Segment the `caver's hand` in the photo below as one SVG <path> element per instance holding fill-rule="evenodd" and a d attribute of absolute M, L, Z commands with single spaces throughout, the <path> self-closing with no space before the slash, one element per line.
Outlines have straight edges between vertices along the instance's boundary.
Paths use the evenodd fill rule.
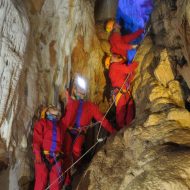
<path fill-rule="evenodd" d="M 136 49 L 138 46 L 139 45 L 132 45 L 132 49 Z"/>
<path fill-rule="evenodd" d="M 69 93 L 67 89 L 63 90 L 65 91 L 60 92 L 59 96 L 61 101 L 66 105 L 67 105 L 69 97 Z"/>

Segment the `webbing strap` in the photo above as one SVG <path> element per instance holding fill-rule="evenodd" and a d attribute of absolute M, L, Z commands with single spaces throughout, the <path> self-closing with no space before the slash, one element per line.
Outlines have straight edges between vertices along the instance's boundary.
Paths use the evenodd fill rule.
<path fill-rule="evenodd" d="M 59 178 L 61 176 L 60 180 L 62 181 L 64 178 L 63 174 L 62 176 L 62 171 L 61 166 L 58 165 L 58 159 L 60 159 L 60 157 L 56 157 L 55 153 L 53 156 L 53 157 L 55 164 L 54 164 L 56 167 Z M 59 183 L 60 183 L 60 182 L 59 181 Z"/>
<path fill-rule="evenodd" d="M 57 122 L 53 120 L 54 121 L 51 121 L 53 125 L 52 136 L 52 142 L 50 150 L 50 155 L 54 152 L 55 152 L 57 144 Z"/>
<path fill-rule="evenodd" d="M 44 154 L 44 152 L 42 152 L 42 157 L 45 164 L 48 170 L 51 171 L 52 167 L 56 164 L 57 164 L 57 163 L 61 158 L 61 154 L 57 155 L 57 156 L 53 153 L 54 154 L 50 155 L 52 159 L 53 157 L 53 162 L 50 162 L 47 156 L 47 155 Z"/>
<path fill-rule="evenodd" d="M 83 104 L 84 102 L 81 98 L 79 101 L 78 110 L 77 108 L 76 122 L 74 128 L 75 128 L 79 129 L 80 127 L 80 123 L 82 112 Z"/>

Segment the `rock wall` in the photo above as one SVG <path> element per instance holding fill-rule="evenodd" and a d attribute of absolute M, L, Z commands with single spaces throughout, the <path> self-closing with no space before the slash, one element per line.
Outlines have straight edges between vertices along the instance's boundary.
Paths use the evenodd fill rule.
<path fill-rule="evenodd" d="M 60 106 L 59 101 L 63 94 L 64 88 L 69 86 L 69 81 L 76 72 L 85 75 L 89 82 L 89 98 L 100 106 L 103 112 L 107 110 L 110 89 L 102 63 L 104 53 L 109 53 L 108 35 L 104 32 L 103 23 L 97 24 L 95 29 L 94 14 L 95 0 L 27 0 L 0 0 L 0 7 L 0 89 L 1 93 L 0 98 L 0 185 L 8 189 L 30 189 L 29 181 L 33 180 L 33 163 L 31 147 L 32 130 L 33 123 L 39 116 L 38 112 L 41 105 L 54 104 Z M 190 5 L 190 0 L 165 1 L 157 0 L 151 22 L 152 29 L 150 34 L 139 49 L 136 59 L 139 65 L 134 83 L 133 93 L 136 104 L 136 117 L 131 128 L 122 130 L 116 136 L 109 139 L 101 151 L 96 155 L 81 181 L 78 189 L 94 189 L 152 189 L 189 189 L 189 139 L 190 114 L 185 108 L 184 99 L 188 99 L 190 82 L 189 75 L 189 25 L 190 19 L 188 10 Z M 180 82 L 187 83 L 182 89 L 179 82 L 179 75 L 183 76 Z M 98 18 L 108 18 L 105 13 Z M 109 8 L 113 14 L 114 10 L 112 4 Z"/>
<path fill-rule="evenodd" d="M 88 169 L 86 171 L 77 189 L 81 190 L 85 188 L 91 190 L 101 189 L 106 190 L 110 189 L 115 190 L 128 190 L 153 189 L 167 190 L 190 189 L 190 173 L 189 175 L 190 164 L 189 160 L 190 150 L 189 146 L 190 142 L 190 112 L 185 109 L 184 98 L 184 90 L 177 79 L 180 73 L 188 84 L 189 78 L 183 71 L 179 72 L 180 69 L 186 70 L 189 66 L 188 55 L 189 51 L 187 47 L 188 41 L 188 13 L 186 7 L 189 7 L 189 1 L 155 1 L 155 2 L 155 7 L 151 21 L 152 30 L 146 38 L 138 50 L 136 58 L 139 64 L 134 82 L 133 93 L 136 105 L 136 117 L 130 128 L 122 130 L 116 135 L 108 140 L 102 150 L 97 153 Z M 185 25 L 186 29 L 181 34 L 182 24 L 186 20 Z M 182 59 L 187 60 L 181 65 Z"/>
<path fill-rule="evenodd" d="M 136 60 L 140 62 L 134 84 L 134 97 L 137 109 L 136 118 L 131 127 L 131 128 L 122 130 L 116 136 L 109 139 L 103 149 L 97 153 L 90 166 L 81 180 L 78 190 L 84 189 L 84 185 L 90 190 L 101 189 L 107 190 L 109 189 L 116 190 L 161 189 L 159 190 L 190 189 L 189 167 L 190 168 L 189 156 L 190 152 L 189 146 L 190 128 L 190 113 L 184 107 L 184 103 L 182 97 L 182 93 L 179 82 L 175 80 L 168 53 L 165 48 L 158 50 L 153 45 L 151 40 L 148 36 L 138 51 Z"/>
<path fill-rule="evenodd" d="M 0 99 L 1 153 L 0 158 L 6 165 L 7 170 L 0 175 L 0 185 L 6 183 L 7 189 L 25 189 L 29 188 L 29 181 L 33 179 L 33 161 L 31 144 L 32 140 L 33 123 L 39 116 L 38 110 L 44 105 L 53 104 L 60 106 L 59 97 L 64 99 L 63 92 L 65 88 L 69 86 L 69 82 L 76 72 L 86 76 L 89 81 L 89 98 L 93 101 L 99 104 L 103 111 L 107 102 L 102 102 L 102 95 L 106 81 L 104 76 L 102 62 L 103 53 L 98 39 L 96 35 L 94 17 L 94 1 L 76 0 L 72 1 L 68 0 L 41 0 L 37 1 L 31 0 L 27 1 L 15 0 L 11 1 L 0 1 L 0 8 L 1 12 L 0 16 L 1 24 L 0 37 L 2 46 L 0 50 L 1 54 L 1 64 L 4 66 L 0 68 L 1 75 L 0 82 L 1 94 Z M 11 183 L 7 184 L 9 182 L 4 180 L 9 174 Z"/>
<path fill-rule="evenodd" d="M 114 18 L 116 14 L 116 9 L 118 1 L 119 0 L 97 0 L 95 1 L 95 5 L 94 10 L 95 8 L 94 14 L 95 12 L 94 16 L 96 21 L 105 21 L 105 20 L 110 18 Z"/>
<path fill-rule="evenodd" d="M 176 69 L 180 75 L 182 75 L 188 86 L 190 89 L 190 79 L 188 74 L 190 70 L 190 54 L 189 50 L 190 42 L 189 38 L 190 30 L 189 25 L 190 27 L 190 18 L 189 11 L 190 2 L 187 0 L 180 1 L 178 0 L 163 1 L 159 0 L 155 2 L 155 9 L 152 15 L 152 26 L 153 32 L 154 38 L 153 36 L 154 41 L 158 47 L 164 47 L 168 50 L 172 64 Z"/>
<path fill-rule="evenodd" d="M 14 117 L 14 112 L 17 108 L 18 100 L 17 89 L 17 85 L 19 81 L 24 64 L 24 55 L 26 48 L 28 36 L 29 26 L 27 15 L 24 9 L 23 4 L 19 1 L 11 2 L 13 1 L 1 1 L 0 4 L 1 15 L 0 32 L 1 30 L 0 37 L 0 65 L 1 63 L 0 72 L 0 89 L 1 93 L 0 98 L 0 116 L 1 136 L 6 142 L 7 147 L 9 144 L 11 131 L 8 127 L 12 125 Z"/>
<path fill-rule="evenodd" d="M 27 15 L 22 1 L 1 0 L 0 3 L 0 66 L 0 117 L 0 166 L 0 171 L 7 168 L 11 161 L 11 154 L 8 153 L 8 150 L 12 151 L 10 146 L 10 142 L 15 143 L 15 139 L 11 140 L 13 129 L 16 123 L 16 114 L 18 109 L 20 109 L 19 104 L 19 91 L 18 87 L 19 81 L 21 77 L 24 66 L 24 60 L 26 49 L 29 33 L 29 23 Z M 1 172 L 0 179 L 0 186 L 9 189 L 7 188 L 13 189 L 14 180 L 16 180 L 15 175 L 11 174 L 15 171 L 11 170 L 9 171 Z M 14 186 L 18 190 L 17 182 Z M 9 184 L 9 178 L 10 177 L 11 181 Z M 21 141 L 23 139 L 21 134 Z"/>

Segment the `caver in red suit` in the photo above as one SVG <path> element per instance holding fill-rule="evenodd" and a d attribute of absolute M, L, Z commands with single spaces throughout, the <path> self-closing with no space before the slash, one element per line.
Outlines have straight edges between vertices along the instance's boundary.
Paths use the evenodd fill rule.
<path fill-rule="evenodd" d="M 116 108 L 116 119 L 118 130 L 122 128 L 125 125 L 129 125 L 130 123 L 134 118 L 135 113 L 135 109 L 134 102 L 131 95 L 130 84 L 134 76 L 134 72 L 133 72 L 137 66 L 137 65 L 136 61 L 129 65 L 126 65 L 124 60 L 123 60 L 119 62 L 112 62 L 109 68 L 109 75 L 111 82 L 111 84 L 113 88 L 113 92 L 115 96 L 117 96 L 120 88 L 122 87 L 121 95 L 117 103 Z M 124 83 L 129 74 L 129 76 L 130 76 L 125 84 Z M 123 84 L 123 88 L 122 86 Z"/>
<path fill-rule="evenodd" d="M 110 45 L 111 47 L 110 51 L 114 54 L 123 55 L 121 56 L 126 57 L 127 55 L 127 50 L 133 49 L 133 45 L 128 43 L 133 41 L 137 38 L 142 34 L 144 30 L 141 29 L 131 34 L 123 35 L 120 34 L 120 31 L 116 31 L 120 29 L 114 29 L 110 35 L 109 40 Z"/>
<path fill-rule="evenodd" d="M 35 185 L 34 190 L 45 190 L 48 184 L 48 177 L 50 186 L 52 184 L 49 189 L 52 190 L 60 190 L 61 188 L 61 181 L 56 179 L 60 178 L 61 172 L 61 168 L 62 162 L 60 158 L 60 154 L 62 150 L 62 139 L 63 137 L 61 124 L 60 122 L 59 124 L 57 120 L 40 119 L 40 120 L 36 122 L 34 127 L 33 142 L 33 151 L 35 155 Z"/>
<path fill-rule="evenodd" d="M 84 145 L 85 138 L 85 134 L 87 130 L 86 126 L 90 125 L 92 119 L 94 118 L 96 121 L 102 121 L 102 125 L 102 127 L 110 133 L 112 133 L 116 131 L 111 125 L 108 121 L 107 119 L 102 120 L 104 116 L 103 115 L 100 111 L 97 105 L 88 101 L 80 100 L 76 100 L 69 97 L 68 102 L 66 108 L 66 113 L 63 119 L 62 120 L 63 126 L 67 127 L 66 128 L 66 131 L 63 143 L 64 152 L 66 156 L 64 160 L 64 164 L 65 170 L 69 168 L 71 166 L 72 162 L 74 162 L 81 156 L 82 148 L 83 143 Z M 70 171 L 69 171 L 66 176 L 65 184 L 66 186 L 71 184 L 71 182 Z"/>

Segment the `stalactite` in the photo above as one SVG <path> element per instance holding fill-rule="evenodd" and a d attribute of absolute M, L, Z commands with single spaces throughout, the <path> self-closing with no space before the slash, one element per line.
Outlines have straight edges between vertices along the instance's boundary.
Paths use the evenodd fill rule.
<path fill-rule="evenodd" d="M 3 128 L 4 128 L 11 132 L 12 123 L 14 115 L 13 111 L 16 105 L 14 100 L 15 96 L 16 89 L 23 66 L 24 62 L 24 54 L 26 49 L 29 27 L 27 17 L 23 9 L 22 4 L 17 5 L 17 7 L 14 6 L 15 1 L 11 1 L 2 1 L 0 9 L 1 11 L 0 18 L 1 16 L 0 33 L 0 39 L 1 43 L 0 52 L 1 57 L 0 62 L 1 65 L 0 70 L 0 85 L 1 83 L 0 90 L 1 91 L 0 98 L 0 124 L 7 125 L 2 128 L 3 138 L 8 142 L 10 141 L 10 134 L 7 133 L 7 137 L 5 136 L 6 132 L 3 132 Z M 11 115 L 10 117 L 7 115 Z"/>

